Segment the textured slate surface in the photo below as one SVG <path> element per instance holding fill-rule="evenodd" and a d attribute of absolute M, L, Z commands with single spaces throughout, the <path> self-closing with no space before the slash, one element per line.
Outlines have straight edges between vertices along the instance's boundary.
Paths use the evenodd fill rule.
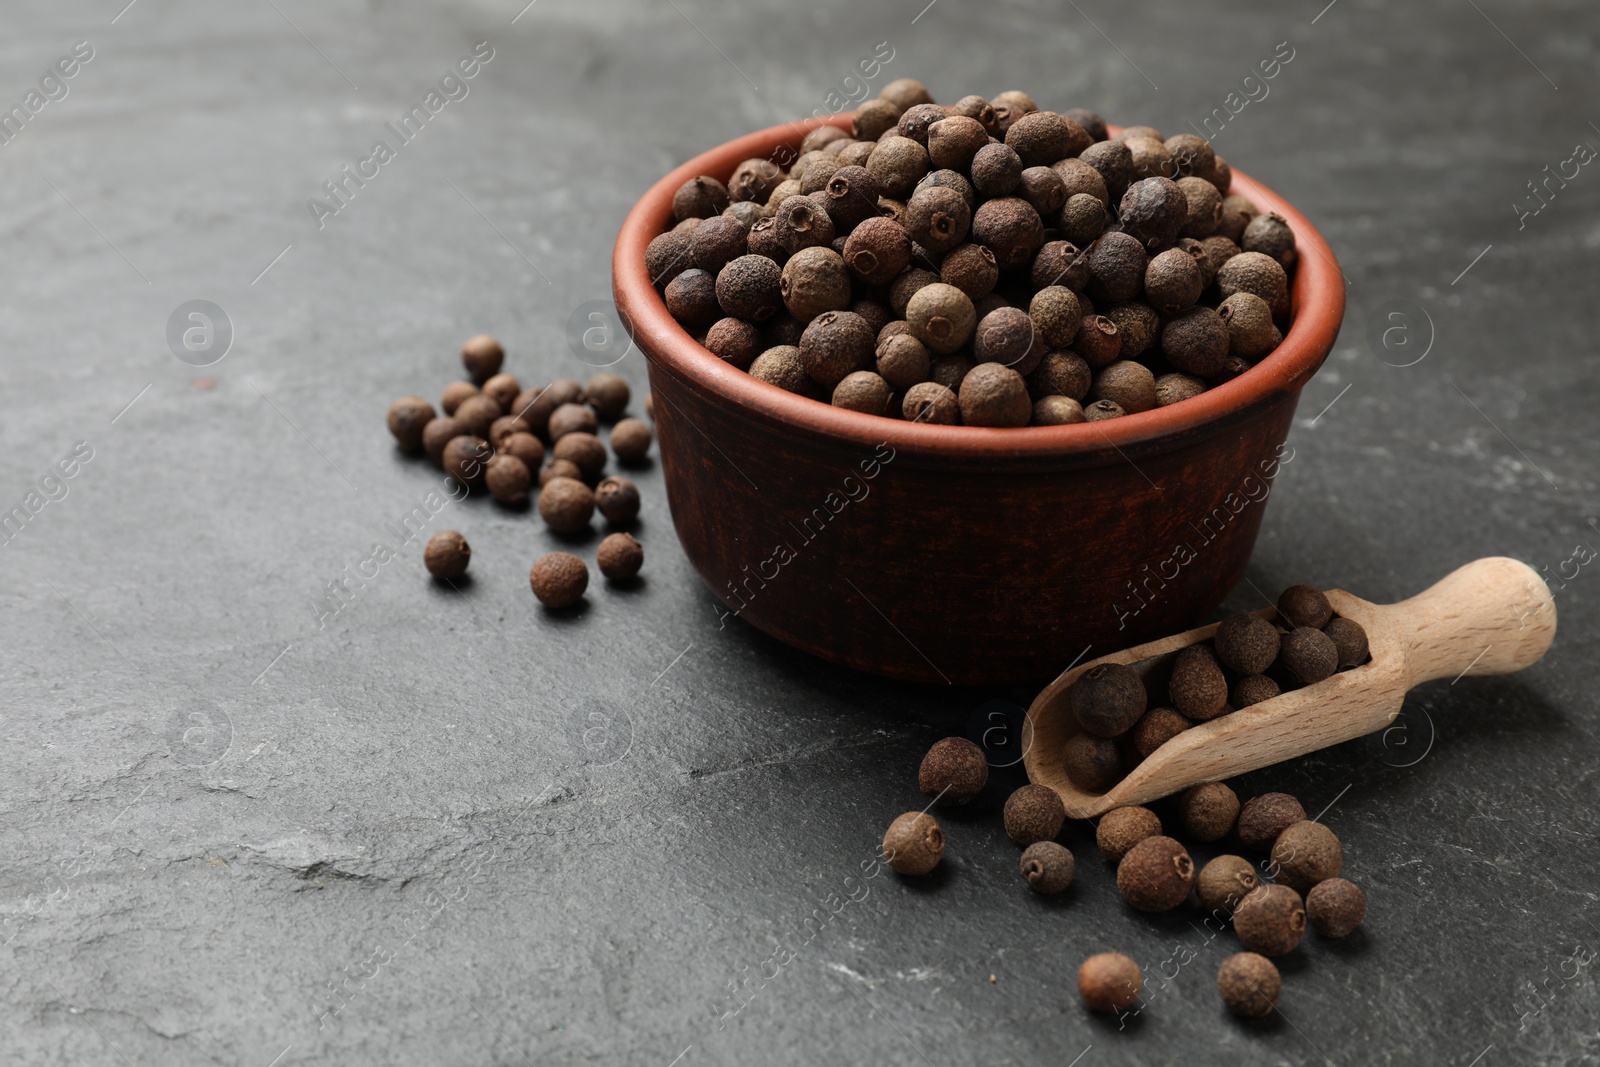
<path fill-rule="evenodd" d="M 671 3 L 346 3 L 70 2 L 7 11 L 0 97 L 9 107 L 81 39 L 95 55 L 1 152 L 0 485 L 8 509 L 80 441 L 93 456 L 3 549 L 0 1022 L 8 1062 L 35 1064 L 1016 1063 L 1575 1063 L 1596 1061 L 1596 830 L 1596 568 L 1566 562 L 1597 533 L 1594 351 L 1600 180 L 1585 166 L 1536 214 L 1526 186 L 1600 138 L 1594 80 L 1600 21 L 1586 3 L 1021 4 Z M 883 78 L 919 74 L 943 97 L 1020 85 L 1044 101 L 1177 130 L 1204 117 L 1284 40 L 1295 57 L 1216 137 L 1222 154 L 1295 200 L 1331 239 L 1349 279 L 1352 314 L 1330 363 L 1308 389 L 1253 563 L 1230 608 L 1300 579 L 1394 600 L 1480 554 L 1511 553 L 1555 575 L 1562 630 L 1549 660 L 1521 676 L 1428 685 L 1408 703 L 1403 729 L 1249 777 L 1240 790 L 1291 789 L 1336 829 L 1372 904 L 1365 932 L 1339 945 L 1311 939 L 1286 964 L 1282 1015 L 1244 1026 L 1220 1013 L 1212 978 L 1232 935 L 1211 939 L 1183 913 L 1151 919 L 1127 911 L 1085 831 L 1071 830 L 1079 883 L 1059 902 L 1029 896 L 996 815 L 1017 770 L 999 770 L 978 809 L 948 817 L 949 858 L 928 885 L 860 877 L 889 818 L 915 805 L 915 762 L 986 700 L 1031 694 L 912 689 L 822 667 L 718 615 L 677 551 L 657 470 L 642 473 L 647 578 L 636 592 L 595 591 L 576 619 L 539 612 L 524 585 L 532 557 L 553 544 L 536 521 L 477 500 L 449 503 L 429 526 L 461 528 L 474 545 L 473 581 L 458 594 L 427 583 L 413 542 L 323 621 L 328 583 L 354 573 L 441 476 L 394 454 L 380 420 L 390 396 L 441 389 L 468 333 L 497 333 L 525 381 L 588 372 L 564 341 L 573 309 L 607 297 L 609 245 L 626 207 L 656 175 L 707 145 L 820 107 L 880 40 L 895 50 Z M 495 55 L 454 101 L 320 229 L 305 204 L 481 40 Z M 1084 955 L 1115 946 L 1142 960 L 1155 996 L 1126 1032 L 1079 1009 L 1072 976 Z M 164 337 L 169 314 L 192 298 L 220 304 L 236 332 L 228 357 L 202 371 L 175 360 Z M 1405 301 L 1410 350 L 1370 345 Z"/>

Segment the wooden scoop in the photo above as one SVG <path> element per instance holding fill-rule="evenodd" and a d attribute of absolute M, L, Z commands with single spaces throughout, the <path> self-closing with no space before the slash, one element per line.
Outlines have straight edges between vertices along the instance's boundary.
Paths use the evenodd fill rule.
<path fill-rule="evenodd" d="M 1505 557 L 1488 557 L 1463 566 L 1417 596 L 1393 605 L 1375 605 L 1338 589 L 1326 594 L 1336 613 L 1360 623 L 1368 635 L 1371 659 L 1364 665 L 1184 730 L 1161 746 L 1103 795 L 1086 792 L 1072 783 L 1060 763 L 1065 742 L 1081 729 L 1068 704 L 1068 688 L 1089 668 L 1100 663 L 1129 664 L 1153 691 L 1163 691 L 1177 650 L 1213 638 L 1215 624 L 1104 656 L 1064 672 L 1031 704 L 1023 731 L 1024 761 L 1030 780 L 1056 790 L 1071 818 L 1091 818 L 1119 806 L 1141 804 L 1207 781 L 1222 780 L 1386 728 L 1397 716 L 1409 689 L 1432 679 L 1511 673 L 1536 663 L 1548 650 L 1557 628 L 1553 598 L 1544 580 L 1528 565 Z M 1277 612 L 1269 608 L 1258 613 L 1271 620 Z"/>

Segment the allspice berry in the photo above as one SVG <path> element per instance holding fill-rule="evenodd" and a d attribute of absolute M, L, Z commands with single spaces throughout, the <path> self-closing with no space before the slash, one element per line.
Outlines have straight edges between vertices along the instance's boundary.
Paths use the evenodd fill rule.
<path fill-rule="evenodd" d="M 1104 230 L 1107 220 L 1106 210 L 1100 198 L 1090 193 L 1076 193 L 1069 196 L 1061 210 L 1057 226 L 1058 231 L 1067 241 L 1080 248 L 1088 247 Z"/>
<path fill-rule="evenodd" d="M 1032 319 L 1025 311 L 1015 307 L 999 307 L 985 314 L 979 321 L 974 332 L 972 345 L 974 361 L 978 363 L 994 362 L 1015 369 L 1019 375 L 1031 374 L 1042 358 L 1046 348 L 1036 330 Z"/>
<path fill-rule="evenodd" d="M 974 242 L 989 248 L 1002 268 L 1029 266 L 1043 243 L 1043 225 L 1038 213 L 1028 201 L 1017 197 L 1002 197 L 983 202 L 973 214 L 972 237 Z"/>
<path fill-rule="evenodd" d="M 891 387 L 898 390 L 908 390 L 914 385 L 927 381 L 931 365 L 930 355 L 925 345 L 907 332 L 894 334 L 886 338 L 880 333 L 875 355 L 875 364 L 878 375 Z"/>
<path fill-rule="evenodd" d="M 443 449 L 442 462 L 445 471 L 463 485 L 472 488 L 478 488 L 482 486 L 486 466 L 493 453 L 487 442 L 479 437 L 463 434 L 452 439 Z"/>
<path fill-rule="evenodd" d="M 622 416 L 631 398 L 631 391 L 627 381 L 618 374 L 602 372 L 592 376 L 585 388 L 586 401 L 600 419 L 610 422 Z"/>
<path fill-rule="evenodd" d="M 866 168 L 878 184 L 883 196 L 899 199 L 907 197 L 930 168 L 930 152 L 924 146 L 909 138 L 893 135 L 881 140 L 868 158 Z"/>
<path fill-rule="evenodd" d="M 1021 159 L 1013 149 L 1001 142 L 992 142 L 979 149 L 973 157 L 970 167 L 971 181 L 977 192 L 986 199 L 1007 196 L 1013 193 L 1019 186 L 1024 168 Z"/>
<path fill-rule="evenodd" d="M 521 459 L 506 453 L 492 455 L 485 466 L 485 483 L 490 493 L 498 502 L 510 505 L 518 505 L 526 503 L 532 483 L 532 473 Z"/>
<path fill-rule="evenodd" d="M 663 287 L 679 274 L 693 265 L 690 253 L 692 235 L 674 230 L 659 234 L 649 242 L 645 255 L 645 264 L 653 284 L 659 288 Z"/>
<path fill-rule="evenodd" d="M 1142 301 L 1124 301 L 1106 309 L 1103 315 L 1115 325 L 1120 345 L 1119 351 L 1121 358 L 1130 359 L 1139 357 L 1157 343 L 1162 325 L 1160 317 L 1154 309 Z"/>
<path fill-rule="evenodd" d="M 1221 855 L 1208 862 L 1201 870 L 1196 883 L 1197 894 L 1203 906 L 1212 913 L 1231 914 L 1241 900 L 1261 884 L 1256 868 L 1245 858 L 1235 855 Z"/>
<path fill-rule="evenodd" d="M 901 410 L 902 415 L 907 421 L 941 425 L 957 425 L 960 421 L 960 411 L 958 399 L 950 389 L 933 381 L 927 381 L 913 385 L 906 391 Z"/>
<path fill-rule="evenodd" d="M 1133 235 L 1118 231 L 1112 231 L 1102 235 L 1090 245 L 1087 255 L 1090 293 L 1097 299 L 1114 303 L 1133 299 L 1142 293 L 1147 259 L 1146 247 Z"/>
<path fill-rule="evenodd" d="M 555 460 L 567 460 L 580 469 L 582 480 L 592 484 L 600 475 L 605 465 L 607 455 L 605 447 L 592 433 L 577 431 L 562 435 L 552 447 L 551 454 Z"/>
<path fill-rule="evenodd" d="M 1142 972 L 1138 964 L 1127 955 L 1115 952 L 1106 952 L 1089 957 L 1080 967 L 1078 974 L 1078 987 L 1081 999 L 1090 1010 L 1100 1013 L 1119 1013 L 1133 1006 L 1137 1001 L 1142 989 Z"/>
<path fill-rule="evenodd" d="M 1048 166 L 1058 160 L 1077 155 L 1092 143 L 1090 136 L 1074 121 L 1058 113 L 1047 111 L 1033 111 L 1016 120 L 1006 131 L 1005 143 L 1015 149 L 1025 166 Z"/>
<path fill-rule="evenodd" d="M 1238 292 L 1249 292 L 1260 297 L 1274 308 L 1287 299 L 1288 279 L 1283 267 L 1271 257 L 1259 252 L 1243 252 L 1227 260 L 1218 271 L 1216 281 L 1219 292 L 1224 299 Z"/>
<path fill-rule="evenodd" d="M 960 805 L 968 803 L 981 791 L 988 778 L 988 764 L 982 748 L 963 737 L 947 737 L 935 743 L 925 756 L 919 769 L 918 781 L 921 792 L 930 797 L 937 797 L 940 803 L 946 805 Z"/>
<path fill-rule="evenodd" d="M 512 435 L 520 433 L 527 434 L 531 433 L 531 429 L 525 421 L 515 416 L 509 415 L 503 415 L 493 421 L 490 425 L 488 436 L 489 441 L 496 451 L 503 451 L 507 441 Z"/>
<path fill-rule="evenodd" d="M 1191 727 L 1193 723 L 1171 708 L 1157 708 L 1147 711 L 1130 730 L 1134 748 L 1141 758 L 1147 757 L 1172 738 Z"/>
<path fill-rule="evenodd" d="M 933 817 L 923 812 L 905 812 L 892 822 L 882 839 L 882 852 L 891 868 L 901 875 L 919 876 L 929 873 L 939 863 L 945 844 L 941 828 Z"/>
<path fill-rule="evenodd" d="M 747 228 L 738 219 L 724 215 L 707 220 L 695 230 L 691 238 L 690 253 L 696 267 L 715 275 L 729 262 L 747 253 Z"/>
<path fill-rule="evenodd" d="M 720 180 L 707 176 L 700 176 L 688 180 L 675 191 L 673 199 L 673 216 L 679 223 L 690 218 L 707 218 L 718 215 L 727 207 L 730 201 L 729 190 Z"/>
<path fill-rule="evenodd" d="M 960 244 L 946 254 L 941 264 L 939 279 L 943 282 L 959 289 L 975 302 L 993 291 L 1000 278 L 999 268 L 992 252 L 986 247 L 975 244 Z"/>
<path fill-rule="evenodd" d="M 441 409 L 446 415 L 453 416 L 461 404 L 470 398 L 480 394 L 479 388 L 470 381 L 453 381 L 446 386 L 441 395 Z"/>
<path fill-rule="evenodd" d="M 1130 360 L 1117 360 L 1103 367 L 1095 376 L 1088 394 L 1088 401 L 1109 400 L 1115 402 L 1125 413 L 1132 414 L 1150 410 L 1156 406 L 1156 389 L 1154 374 L 1141 363 Z"/>
<path fill-rule="evenodd" d="M 1259 615 L 1249 612 L 1239 612 L 1223 620 L 1215 632 L 1214 645 L 1216 656 L 1227 667 L 1241 674 L 1263 674 L 1277 658 L 1280 645 L 1280 636 L 1277 628 Z"/>
<path fill-rule="evenodd" d="M 1072 735 L 1064 744 L 1062 750 L 1062 764 L 1070 780 L 1079 788 L 1092 793 L 1104 792 L 1121 778 L 1121 756 L 1115 742 L 1086 733 Z"/>
<path fill-rule="evenodd" d="M 1277 606 L 1281 618 L 1291 627 L 1321 629 L 1331 620 L 1334 610 L 1324 593 L 1312 586 L 1303 584 L 1288 587 L 1280 595 Z"/>
<path fill-rule="evenodd" d="M 1113 199 L 1119 202 L 1128 187 L 1136 177 L 1131 149 L 1122 141 L 1101 140 L 1096 142 L 1079 154 L 1078 159 L 1093 168 L 1102 176 L 1109 201 Z"/>
<path fill-rule="evenodd" d="M 1180 821 L 1187 835 L 1197 841 L 1208 842 L 1219 840 L 1233 829 L 1240 811 L 1240 802 L 1235 792 L 1223 782 L 1209 782 L 1194 786 L 1184 791 L 1179 798 Z"/>
<path fill-rule="evenodd" d="M 455 581 L 464 575 L 470 562 L 471 552 L 469 544 L 458 531 L 446 530 L 434 534 L 427 543 L 424 550 L 424 564 L 429 573 L 440 580 Z"/>
<path fill-rule="evenodd" d="M 927 131 L 927 156 L 934 168 L 968 171 L 978 151 L 989 143 L 989 133 L 978 120 L 964 115 L 950 115 L 931 124 Z"/>
<path fill-rule="evenodd" d="M 1273 698 L 1281 694 L 1281 687 L 1273 678 L 1264 674 L 1250 674 L 1239 677 L 1230 688 L 1230 705 L 1237 710 L 1252 706 Z"/>
<path fill-rule="evenodd" d="M 1328 678 L 1337 671 L 1339 664 L 1339 652 L 1332 639 L 1325 632 L 1307 627 L 1300 627 L 1281 637 L 1280 663 L 1304 684 L 1311 685 Z"/>
<path fill-rule="evenodd" d="M 1028 784 L 1013 792 L 1004 804 L 1003 817 L 1006 833 L 1016 844 L 1026 847 L 1038 842 L 1053 840 L 1061 831 L 1065 818 L 1065 810 L 1059 795 L 1051 788 L 1037 784 Z"/>
<path fill-rule="evenodd" d="M 581 481 L 583 477 L 582 471 L 570 460 L 554 459 L 539 472 L 538 480 L 542 488 L 557 478 L 568 478 Z"/>
<path fill-rule="evenodd" d="M 610 434 L 610 445 L 619 460 L 625 463 L 638 463 L 647 456 L 653 437 L 653 433 L 648 425 L 639 419 L 625 418 L 616 423 Z"/>
<path fill-rule="evenodd" d="M 1204 178 L 1190 176 L 1177 179 L 1177 183 L 1185 196 L 1187 207 L 1186 221 L 1180 230 L 1180 236 L 1195 239 L 1202 239 L 1214 234 L 1221 222 L 1223 197 L 1216 187 Z"/>
<path fill-rule="evenodd" d="M 1296 255 L 1294 234 L 1283 217 L 1273 211 L 1251 219 L 1243 232 L 1240 244 L 1245 252 L 1257 252 L 1267 255 L 1286 267 L 1293 265 Z"/>
<path fill-rule="evenodd" d="M 1126 853 L 1118 865 L 1117 882 L 1124 899 L 1139 911 L 1154 912 L 1170 910 L 1186 900 L 1193 886 L 1196 872 L 1193 861 L 1184 847 L 1174 839 L 1162 836 L 1153 836 L 1142 840 Z"/>
<path fill-rule="evenodd" d="M 539 497 L 538 506 L 541 517 L 554 532 L 565 534 L 574 534 L 588 527 L 595 508 L 594 494 L 583 482 L 575 479 L 557 477 L 544 485 Z"/>
<path fill-rule="evenodd" d="M 1074 682 L 1069 692 L 1069 702 L 1074 715 L 1085 731 L 1100 737 L 1115 737 L 1127 731 L 1143 715 L 1147 705 L 1147 694 L 1142 680 L 1136 672 L 1126 665 L 1117 663 L 1102 663 L 1091 667 Z"/>
<path fill-rule="evenodd" d="M 1161 352 L 1175 369 L 1202 378 L 1212 378 L 1222 371 L 1230 351 L 1230 337 L 1226 325 L 1215 310 L 1204 306 L 1192 306 L 1169 320 L 1161 331 Z"/>
<path fill-rule="evenodd" d="M 890 413 L 893 395 L 888 383 L 877 373 L 862 370 L 850 373 L 834 387 L 831 401 L 833 406 L 872 415 L 883 416 Z"/>
<path fill-rule="evenodd" d="M 468 398 L 461 402 L 452 416 L 462 432 L 476 437 L 487 438 L 494 420 L 501 417 L 503 413 L 497 403 L 485 395 L 480 394 Z"/>
<path fill-rule="evenodd" d="M 1208 388 L 1204 380 L 1185 374 L 1174 372 L 1159 376 L 1155 381 L 1156 407 L 1165 407 L 1197 396 Z"/>
<path fill-rule="evenodd" d="M 399 447 L 405 452 L 416 453 L 423 450 L 423 433 L 429 422 L 435 418 L 435 409 L 426 399 L 416 396 L 405 396 L 394 400 L 387 411 L 387 424 Z"/>
<path fill-rule="evenodd" d="M 764 255 L 751 254 L 738 257 L 730 262 L 717 274 L 714 285 L 714 294 L 719 307 L 725 314 L 750 323 L 758 323 L 769 319 L 785 307 L 781 284 L 782 268 L 772 259 Z"/>
<path fill-rule="evenodd" d="M 748 322 L 730 316 L 719 320 L 708 329 L 703 344 L 706 349 L 723 361 L 745 371 L 765 347 L 759 330 Z"/>
<path fill-rule="evenodd" d="M 1042 288 L 1034 294 L 1029 303 L 1028 315 L 1040 340 L 1048 349 L 1062 349 L 1072 345 L 1079 332 L 1082 321 L 1081 304 L 1076 294 L 1067 287 L 1056 285 Z"/>
<path fill-rule="evenodd" d="M 1071 350 L 1059 350 L 1047 353 L 1031 376 L 1030 393 L 1036 398 L 1054 396 L 1059 396 L 1078 401 L 1084 400 L 1092 382 L 1092 375 L 1088 364 L 1081 356 Z"/>
<path fill-rule="evenodd" d="M 1102 399 L 1093 402 L 1084 407 L 1085 422 L 1095 422 L 1122 417 L 1128 414 L 1115 402 L 1108 399 Z"/>
<path fill-rule="evenodd" d="M 1034 892 L 1047 895 L 1062 892 L 1071 885 L 1075 872 L 1075 859 L 1067 848 L 1051 840 L 1040 840 L 1026 847 L 1020 858 L 1020 874 Z"/>
<path fill-rule="evenodd" d="M 996 362 L 984 362 L 973 368 L 962 380 L 958 394 L 963 423 L 972 426 L 999 427 L 1027 426 L 1032 417 L 1032 403 L 1029 397 L 1027 383 L 1016 370 Z"/>
<path fill-rule="evenodd" d="M 905 316 L 913 335 L 933 353 L 943 355 L 955 352 L 971 339 L 976 323 L 976 314 L 971 298 L 953 286 L 938 282 L 934 282 L 917 290 L 907 303 Z"/>
<path fill-rule="evenodd" d="M 462 431 L 452 416 L 440 416 L 431 420 L 425 425 L 422 436 L 423 451 L 434 461 L 442 464 L 444 451 L 450 441 L 462 435 Z"/>
<path fill-rule="evenodd" d="M 853 116 L 853 129 L 857 139 L 875 141 L 885 132 L 896 127 L 902 110 L 899 106 L 888 100 L 878 98 L 863 101 L 857 108 Z"/>
<path fill-rule="evenodd" d="M 602 574 L 611 582 L 624 582 L 637 575 L 643 564 L 643 550 L 634 537 L 625 531 L 608 535 L 600 543 L 597 549 L 597 564 Z"/>
<path fill-rule="evenodd" d="M 1307 918 L 1300 894 L 1286 885 L 1262 884 L 1241 900 L 1233 914 L 1234 927 L 1241 943 L 1247 950 L 1267 956 L 1280 956 L 1294 950 L 1302 940 Z"/>
<path fill-rule="evenodd" d="M 1170 248 L 1149 259 L 1145 274 L 1145 298 L 1161 315 L 1172 316 L 1197 302 L 1205 286 L 1203 274 L 1194 256 L 1181 248 Z"/>
<path fill-rule="evenodd" d="M 1076 424 L 1087 421 L 1081 405 L 1076 400 L 1060 395 L 1048 395 L 1035 400 L 1033 407 L 1032 425 L 1041 426 L 1052 426 Z"/>
<path fill-rule="evenodd" d="M 1331 618 L 1322 629 L 1333 641 L 1337 651 L 1339 668 L 1355 667 L 1365 663 L 1369 656 L 1368 638 L 1364 628 L 1353 620 L 1342 617 Z"/>
<path fill-rule="evenodd" d="M 861 221 L 846 239 L 843 257 L 851 272 L 867 285 L 879 286 L 887 284 L 909 265 L 912 249 L 911 238 L 901 226 L 890 218 L 874 217 Z"/>
<path fill-rule="evenodd" d="M 1228 683 L 1210 647 L 1203 645 L 1191 645 L 1181 650 L 1174 659 L 1168 688 L 1173 705 L 1179 713 L 1194 721 L 1208 721 L 1228 711 Z"/>
<path fill-rule="evenodd" d="M 717 299 L 715 277 L 704 269 L 690 268 L 675 276 L 665 287 L 664 300 L 670 314 L 682 325 L 692 330 L 708 327 L 719 317 L 721 309 Z"/>
<path fill-rule="evenodd" d="M 802 365 L 812 380 L 831 390 L 853 372 L 871 361 L 875 344 L 875 333 L 861 315 L 848 311 L 827 311 L 812 319 L 802 334 L 799 346 Z"/>
<path fill-rule="evenodd" d="M 1282 831 L 1275 840 L 1270 853 L 1275 870 L 1275 880 L 1302 893 L 1307 891 L 1320 882 L 1339 875 L 1342 865 L 1342 847 L 1336 835 L 1325 824 L 1305 820 L 1293 824 Z"/>
<path fill-rule="evenodd" d="M 1263 850 L 1269 849 L 1283 830 L 1306 819 L 1306 813 L 1297 799 L 1285 793 L 1267 793 L 1245 802 L 1241 809 L 1237 823 L 1238 836 L 1241 843 L 1248 848 Z"/>
<path fill-rule="evenodd" d="M 1276 966 L 1268 958 L 1253 952 L 1241 952 L 1228 957 L 1219 967 L 1217 978 L 1218 991 L 1227 1010 L 1234 1015 L 1243 1018 L 1260 1018 L 1270 1014 L 1276 1005 L 1281 989 L 1281 976 Z"/>
<path fill-rule="evenodd" d="M 904 112 L 914 106 L 933 103 L 933 99 L 923 82 L 913 78 L 903 78 L 892 81 L 883 87 L 879 94 L 881 98 L 894 104 Z"/>
<path fill-rule="evenodd" d="M 530 572 L 530 585 L 535 596 L 547 607 L 554 611 L 571 607 L 581 600 L 588 584 L 588 569 L 580 557 L 564 552 L 552 552 L 537 558 Z"/>
<path fill-rule="evenodd" d="M 1102 816 L 1096 830 L 1096 843 L 1103 856 L 1109 861 L 1119 864 L 1135 846 L 1147 839 L 1158 837 L 1162 831 L 1160 820 L 1150 809 L 1139 806 L 1126 806 L 1113 809 Z"/>
<path fill-rule="evenodd" d="M 1230 341 L 1230 353 L 1249 360 L 1257 359 L 1269 353 L 1275 346 L 1274 336 L 1275 328 L 1268 303 L 1252 293 L 1237 292 L 1218 305 L 1217 312 L 1227 329 Z"/>
<path fill-rule="evenodd" d="M 609 523 L 616 525 L 625 525 L 637 518 L 640 508 L 640 496 L 636 485 L 627 478 L 613 476 L 603 479 L 594 491 L 596 507 Z"/>
<path fill-rule="evenodd" d="M 1148 177 L 1131 184 L 1119 203 L 1119 217 L 1124 232 L 1134 237 L 1151 250 L 1169 245 L 1175 242 L 1188 217 L 1187 198 L 1175 181 L 1165 177 Z"/>
<path fill-rule="evenodd" d="M 1332 877 L 1318 883 L 1307 894 L 1305 904 L 1307 915 L 1312 924 L 1323 937 L 1342 938 L 1354 931 L 1365 920 L 1366 900 L 1364 892 L 1353 883 L 1342 878 Z"/>
<path fill-rule="evenodd" d="M 544 461 L 545 451 L 543 444 L 529 432 L 514 432 L 506 437 L 499 448 L 502 452 L 520 459 L 531 473 L 539 470 Z"/>
<path fill-rule="evenodd" d="M 588 406 L 578 403 L 569 403 L 558 406 L 551 416 L 548 425 L 548 435 L 553 442 L 558 442 L 565 434 L 578 433 L 595 434 L 598 428 L 598 421 L 594 411 Z"/>
<path fill-rule="evenodd" d="M 499 372 L 504 360 L 504 352 L 500 343 L 494 338 L 487 335 L 477 335 L 465 342 L 460 353 L 463 365 L 471 379 L 480 385 Z"/>
<path fill-rule="evenodd" d="M 972 210 L 968 200 L 956 189 L 940 185 L 924 184 L 915 191 L 906 204 L 906 231 L 917 244 L 935 254 L 952 250 L 966 240 L 971 228 Z"/>
<path fill-rule="evenodd" d="M 824 312 L 849 308 L 852 297 L 850 274 L 841 256 L 830 248 L 815 247 L 803 249 L 792 256 L 782 269 L 780 277 L 780 293 L 786 308 L 796 320 L 806 324 Z"/>

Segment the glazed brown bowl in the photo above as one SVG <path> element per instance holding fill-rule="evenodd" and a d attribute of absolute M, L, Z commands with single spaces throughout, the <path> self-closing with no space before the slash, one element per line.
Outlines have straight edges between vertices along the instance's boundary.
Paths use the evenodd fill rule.
<path fill-rule="evenodd" d="M 1273 477 L 1294 455 L 1285 442 L 1301 389 L 1324 361 L 1337 336 L 1345 301 L 1341 274 L 1325 241 L 1303 216 L 1281 198 L 1235 169 L 1232 189 L 1289 221 L 1300 255 L 1292 286 L 1292 323 L 1279 348 L 1242 376 L 1175 405 L 1098 423 L 1006 429 L 918 424 L 840 409 L 784 391 L 720 361 L 671 318 L 644 265 L 646 244 L 672 224 L 672 192 L 689 178 L 704 174 L 726 179 L 740 161 L 794 147 L 819 120 L 754 132 L 688 161 L 654 185 L 625 218 L 614 252 L 613 285 L 619 313 L 647 360 L 659 449 L 674 523 L 685 552 L 721 605 L 707 608 L 728 625 L 736 617 L 796 648 L 867 672 L 923 682 L 974 684 L 1047 679 L 1076 661 L 1189 628 L 1213 609 L 1242 574 L 1260 526 Z M 823 120 L 848 127 L 850 115 Z"/>

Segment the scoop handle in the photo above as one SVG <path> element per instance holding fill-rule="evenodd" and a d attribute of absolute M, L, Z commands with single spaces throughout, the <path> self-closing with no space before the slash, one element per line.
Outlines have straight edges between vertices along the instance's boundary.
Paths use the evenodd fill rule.
<path fill-rule="evenodd" d="M 1535 664 L 1549 648 L 1556 632 L 1556 611 L 1552 593 L 1539 574 L 1526 564 L 1507 557 L 1488 557 L 1463 565 L 1418 595 L 1389 608 L 1408 645 L 1408 688 L 1432 679 L 1511 673 Z"/>

